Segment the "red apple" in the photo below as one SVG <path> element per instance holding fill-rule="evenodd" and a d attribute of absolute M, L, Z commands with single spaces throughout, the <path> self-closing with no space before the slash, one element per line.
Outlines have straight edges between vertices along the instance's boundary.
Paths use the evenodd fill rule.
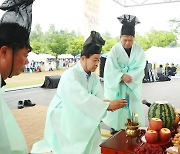
<path fill-rule="evenodd" d="M 164 141 L 168 141 L 170 139 L 171 135 L 171 131 L 167 128 L 162 128 L 159 133 L 160 137 L 160 140 L 166 142 Z"/>
<path fill-rule="evenodd" d="M 151 130 L 156 130 L 157 131 L 161 129 L 163 124 L 162 120 L 158 118 L 151 118 L 149 122 L 149 126 Z"/>
<path fill-rule="evenodd" d="M 153 130 L 148 130 L 147 132 L 146 130 L 145 136 L 146 142 L 149 143 L 156 143 L 158 140 L 158 135 L 157 131 Z"/>

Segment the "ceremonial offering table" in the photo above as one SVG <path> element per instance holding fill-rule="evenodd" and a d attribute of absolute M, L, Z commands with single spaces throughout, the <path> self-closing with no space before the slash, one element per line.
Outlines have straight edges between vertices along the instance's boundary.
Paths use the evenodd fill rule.
<path fill-rule="evenodd" d="M 124 154 L 133 153 L 135 147 L 137 147 L 143 144 L 142 142 L 136 142 L 136 140 L 137 138 L 132 140 L 132 141 L 131 143 L 129 139 L 127 143 L 127 138 L 124 130 L 121 131 L 120 131 L 113 136 L 106 140 L 105 142 L 100 145 L 101 149 L 101 153 L 104 154 Z"/>
<path fill-rule="evenodd" d="M 104 154 L 131 154 L 133 153 L 135 148 L 140 146 L 144 144 L 144 142 L 139 139 L 143 136 L 144 136 L 145 132 L 145 130 L 141 130 L 141 134 L 138 141 L 137 138 L 133 138 L 132 140 L 128 138 L 127 138 L 124 130 L 123 130 L 121 131 L 120 131 L 108 139 L 100 145 L 101 149 L 101 153 Z M 164 150 L 171 145 L 171 142 L 167 144 L 162 146 L 161 144 L 161 146 Z M 128 139 L 128 143 L 127 140 Z"/>

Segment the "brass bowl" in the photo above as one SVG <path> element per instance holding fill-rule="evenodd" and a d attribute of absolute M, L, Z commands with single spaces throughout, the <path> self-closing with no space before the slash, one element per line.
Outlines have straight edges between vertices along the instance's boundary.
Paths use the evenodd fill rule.
<path fill-rule="evenodd" d="M 138 137 L 140 134 L 139 125 L 140 127 L 139 123 L 132 123 L 132 125 L 129 125 L 125 124 L 126 128 L 125 133 L 126 131 L 126 136 L 129 137 L 133 137 L 131 138 Z"/>

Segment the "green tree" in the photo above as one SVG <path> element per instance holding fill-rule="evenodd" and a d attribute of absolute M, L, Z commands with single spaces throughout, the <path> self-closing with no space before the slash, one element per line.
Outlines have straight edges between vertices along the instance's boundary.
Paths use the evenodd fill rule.
<path fill-rule="evenodd" d="M 84 41 L 84 36 L 80 35 L 82 36 L 74 37 L 72 36 L 70 40 L 69 38 L 69 46 L 67 50 L 67 53 L 69 53 L 75 56 L 76 55 L 80 53 L 81 52 Z"/>
<path fill-rule="evenodd" d="M 108 32 L 104 32 L 106 33 L 102 34 L 102 38 L 105 40 L 110 40 L 112 38 L 110 33 Z"/>
<path fill-rule="evenodd" d="M 48 43 L 48 47 L 51 53 L 52 52 L 56 57 L 60 54 L 62 54 L 66 53 L 67 45 L 66 39 L 65 41 L 63 34 L 62 36 L 62 34 L 60 35 L 57 33 L 53 34 L 51 34 L 51 42 Z"/>
<path fill-rule="evenodd" d="M 146 50 L 151 47 L 151 45 L 149 41 L 147 36 L 136 35 L 135 39 L 135 43 L 136 42 L 145 50 Z"/>
<path fill-rule="evenodd" d="M 146 50 L 151 47 L 154 46 L 161 47 L 165 47 L 169 45 L 173 42 L 177 40 L 177 39 L 176 35 L 172 32 L 159 31 L 153 30 L 152 31 L 145 34 L 145 36 L 136 35 L 135 40 L 144 50 Z"/>
<path fill-rule="evenodd" d="M 34 31 L 33 29 L 30 36 L 31 45 L 33 49 L 33 52 L 37 53 L 41 53 L 44 52 L 45 49 L 44 44 L 44 35 L 41 28 L 40 24 L 36 24 L 38 25 L 35 25 Z"/>
<path fill-rule="evenodd" d="M 106 53 L 110 51 L 113 46 L 114 45 L 118 42 L 117 41 L 116 39 L 110 39 L 106 41 L 104 46 L 102 48 L 102 53 Z"/>
<path fill-rule="evenodd" d="M 35 40 L 33 41 L 31 41 L 32 51 L 36 53 L 42 53 L 43 50 L 42 43 Z"/>
<path fill-rule="evenodd" d="M 36 40 L 40 42 L 42 40 L 43 36 L 42 28 L 41 28 L 40 24 L 36 24 L 35 27 L 31 32 L 30 39 L 32 40 Z"/>
<path fill-rule="evenodd" d="M 50 25 L 48 32 L 46 34 L 46 40 L 47 46 L 49 50 L 49 52 L 55 55 L 57 59 L 58 55 L 66 53 L 68 45 L 68 40 L 67 42 L 69 35 L 66 31 L 63 30 L 57 31 L 54 25 L 52 25 L 54 24 Z"/>
<path fill-rule="evenodd" d="M 171 26 L 174 32 L 179 33 L 180 33 L 180 18 L 175 18 L 170 20 L 169 21 Z"/>

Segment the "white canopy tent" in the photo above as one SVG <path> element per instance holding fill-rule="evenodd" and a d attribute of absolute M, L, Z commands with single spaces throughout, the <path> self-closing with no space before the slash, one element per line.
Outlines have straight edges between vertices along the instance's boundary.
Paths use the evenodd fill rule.
<path fill-rule="evenodd" d="M 180 64 L 180 47 L 172 48 L 168 48 L 156 47 L 154 46 L 152 47 L 145 51 L 145 52 L 148 62 L 153 63 L 164 64 L 169 63 Z"/>
<path fill-rule="evenodd" d="M 55 59 L 57 57 L 50 55 L 52 54 L 40 54 L 38 55 L 39 61 L 45 62 L 47 59 Z"/>
<path fill-rule="evenodd" d="M 49 54 L 37 54 L 33 52 L 30 52 L 28 55 L 28 59 L 30 63 L 31 61 L 42 62 L 40 61 L 44 62 L 48 59 L 55 59 L 55 56 L 53 56 Z"/>
<path fill-rule="evenodd" d="M 62 55 L 58 55 L 59 60 L 60 59 L 64 59 L 68 58 L 69 59 L 74 58 L 74 56 L 70 54 L 60 54 Z"/>
<path fill-rule="evenodd" d="M 38 54 L 37 54 L 33 52 L 29 52 L 28 56 L 28 60 L 29 62 L 34 61 L 38 61 L 39 63 L 39 59 Z"/>

